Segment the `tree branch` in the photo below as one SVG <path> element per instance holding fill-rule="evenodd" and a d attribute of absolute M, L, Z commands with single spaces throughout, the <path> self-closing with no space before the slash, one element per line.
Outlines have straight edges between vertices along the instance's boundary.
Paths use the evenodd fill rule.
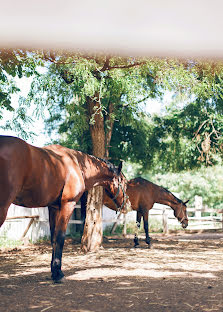
<path fill-rule="evenodd" d="M 67 84 L 72 84 L 74 81 L 75 80 L 73 75 L 70 75 L 70 77 L 68 77 L 68 72 L 64 70 L 60 72 L 61 77 L 62 77 Z"/>
<path fill-rule="evenodd" d="M 110 56 L 106 56 L 105 62 L 101 70 L 100 71 L 102 72 L 106 70 L 109 70 L 110 66 L 109 67 L 109 62 L 111 57 Z"/>
<path fill-rule="evenodd" d="M 107 70 L 118 69 L 126 69 L 142 65 L 146 63 L 146 61 L 142 61 L 144 62 L 139 62 L 131 64 L 125 65 L 119 65 L 113 66 L 109 66 L 109 63 L 108 65 L 104 70 L 102 67 L 101 71 Z"/>
<path fill-rule="evenodd" d="M 144 98 L 138 101 L 133 103 L 134 105 L 137 104 L 141 103 L 148 99 L 149 98 L 151 98 L 151 96 L 149 95 Z"/>

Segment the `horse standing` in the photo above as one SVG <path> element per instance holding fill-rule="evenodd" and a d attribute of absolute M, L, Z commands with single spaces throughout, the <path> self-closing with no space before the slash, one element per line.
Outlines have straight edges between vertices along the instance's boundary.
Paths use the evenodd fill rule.
<path fill-rule="evenodd" d="M 75 205 L 80 198 L 84 191 L 98 185 L 104 186 L 110 196 L 115 196 L 121 185 L 121 192 L 119 191 L 116 199 L 119 205 L 124 209 L 128 201 L 125 194 L 126 186 L 126 180 L 121 171 L 121 165 L 117 169 L 109 162 L 84 153 L 66 148 L 59 145 L 52 145 L 42 148 L 35 147 L 18 138 L 7 136 L 0 136 L 0 227 L 6 219 L 8 209 L 11 203 L 30 208 L 35 207 L 43 207 L 48 206 L 52 248 L 52 258 L 51 265 L 52 279 L 56 282 L 61 281 L 64 275 L 61 269 L 62 253 L 67 226 Z"/>
<path fill-rule="evenodd" d="M 127 186 L 127 194 L 131 203 L 131 206 L 133 210 L 137 211 L 137 215 L 136 219 L 137 229 L 141 228 L 140 227 L 141 219 L 143 216 L 144 225 L 144 229 L 146 237 L 146 242 L 150 247 L 151 243 L 151 238 L 149 237 L 148 214 L 149 210 L 153 207 L 154 203 L 158 203 L 170 206 L 174 210 L 174 214 L 177 219 L 181 222 L 183 228 L 187 228 L 188 222 L 186 207 L 186 203 L 189 201 L 184 202 L 173 195 L 170 191 L 147 180 L 140 177 L 133 179 L 128 181 Z M 117 210 L 116 198 L 112 198 L 105 190 L 104 200 L 104 204 L 108 207 L 114 210 Z M 139 245 L 138 234 L 137 232 L 134 239 L 135 247 Z"/>

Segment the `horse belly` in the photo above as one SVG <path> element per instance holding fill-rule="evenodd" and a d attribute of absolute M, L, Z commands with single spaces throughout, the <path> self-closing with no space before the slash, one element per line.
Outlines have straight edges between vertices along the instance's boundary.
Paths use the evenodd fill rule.
<path fill-rule="evenodd" d="M 41 183 L 36 184 L 29 187 L 23 187 L 22 189 L 17 195 L 14 201 L 13 202 L 14 204 L 30 208 L 39 207 L 43 207 L 47 206 L 53 202 L 57 201 L 58 197 L 60 197 L 62 189 L 63 189 L 63 183 L 60 181 L 52 181 L 48 181 L 48 184 L 44 179 Z"/>
<path fill-rule="evenodd" d="M 25 207 L 30 208 L 40 207 L 44 207 L 48 205 L 49 201 L 47 197 L 48 196 L 42 196 L 42 194 L 40 192 L 36 191 L 24 191 L 26 192 L 21 192 L 18 194 L 13 202 L 14 204 Z"/>

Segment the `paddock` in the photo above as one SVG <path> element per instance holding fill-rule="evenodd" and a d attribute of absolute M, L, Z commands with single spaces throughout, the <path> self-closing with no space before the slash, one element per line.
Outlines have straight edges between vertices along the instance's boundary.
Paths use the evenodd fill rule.
<path fill-rule="evenodd" d="M 63 264 L 66 280 L 61 284 L 55 284 L 51 281 L 49 263 L 51 256 L 51 247 L 49 242 L 43 242 L 38 244 L 19 247 L 12 249 L 1 249 L 0 256 L 0 303 L 0 311 L 67 311 L 91 312 L 118 311 L 150 311 L 154 312 L 165 311 L 223 311 L 223 298 L 222 294 L 223 280 L 223 231 L 217 231 L 192 234 L 173 234 L 164 236 L 161 234 L 151 235 L 153 242 L 152 249 L 149 249 L 141 236 L 140 248 L 134 248 L 131 235 L 125 238 L 115 237 L 105 237 L 103 247 L 96 253 L 84 254 L 80 252 L 80 245 L 77 241 L 69 239 L 65 241 Z"/>

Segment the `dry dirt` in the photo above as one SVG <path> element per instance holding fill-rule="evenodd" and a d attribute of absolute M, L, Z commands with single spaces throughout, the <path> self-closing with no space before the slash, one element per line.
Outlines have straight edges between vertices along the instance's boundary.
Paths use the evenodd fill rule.
<path fill-rule="evenodd" d="M 152 236 L 153 240 L 153 249 L 148 249 L 144 241 L 140 240 L 140 248 L 133 248 L 132 238 L 107 238 L 98 253 L 80 254 L 80 244 L 70 239 L 66 240 L 63 258 L 63 268 L 66 278 L 63 284 L 55 284 L 50 281 L 50 273 L 51 247 L 46 243 L 13 249 L 2 249 L 0 253 L 0 311 L 29 311 L 33 312 L 70 311 L 94 312 L 107 311 L 149 311 L 153 312 L 166 311 L 182 312 L 191 311 L 223 311 L 223 233 L 207 233 L 194 235 L 171 235 L 164 237 L 157 235 Z"/>

